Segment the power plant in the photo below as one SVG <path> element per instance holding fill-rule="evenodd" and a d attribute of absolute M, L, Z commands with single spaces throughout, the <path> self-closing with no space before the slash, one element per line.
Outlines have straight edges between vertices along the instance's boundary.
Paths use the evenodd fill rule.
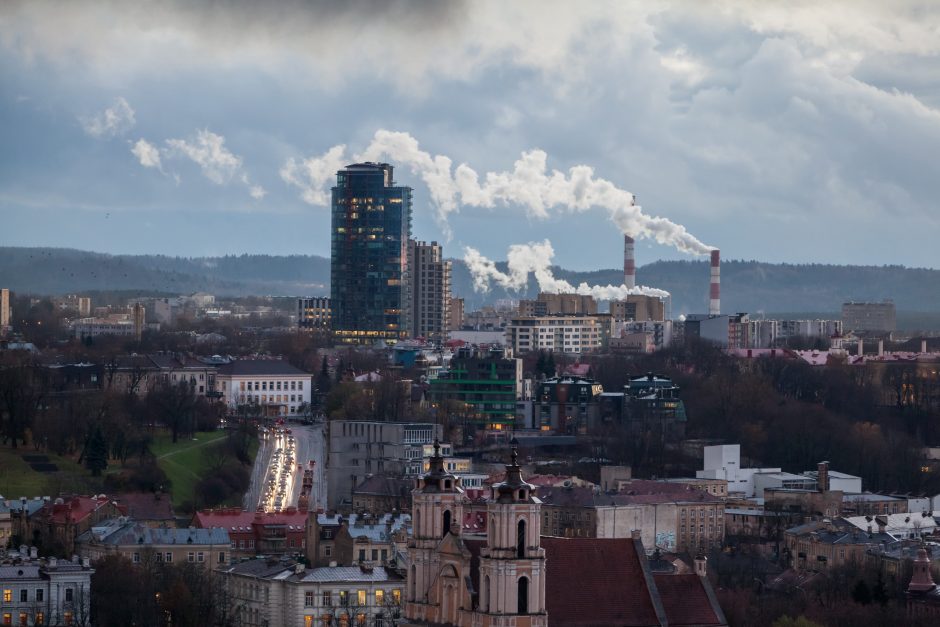
<path fill-rule="evenodd" d="M 635 249 L 635 239 L 627 235 L 624 235 L 624 258 L 623 262 L 624 274 L 624 285 L 629 289 L 635 288 L 636 282 Z"/>
<path fill-rule="evenodd" d="M 715 316 L 720 315 L 720 251 L 714 248 L 711 252 L 710 277 L 710 290 L 709 315 Z"/>

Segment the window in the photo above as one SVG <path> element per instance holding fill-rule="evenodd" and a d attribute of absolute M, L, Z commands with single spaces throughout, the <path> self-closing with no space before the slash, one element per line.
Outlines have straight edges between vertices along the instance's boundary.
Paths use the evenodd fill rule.
<path fill-rule="evenodd" d="M 393 600 L 396 605 L 400 605 L 401 599 L 401 590 L 399 589 L 394 589 L 392 592 L 393 596 Z"/>
<path fill-rule="evenodd" d="M 377 561 L 378 559 L 378 549 L 372 549 L 371 556 L 371 560 L 373 561 Z"/>
<path fill-rule="evenodd" d="M 313 627 L 314 622 L 314 617 L 311 615 L 305 615 L 304 618 L 304 627 Z"/>
<path fill-rule="evenodd" d="M 73 602 L 74 593 L 74 589 L 72 588 L 66 588 L 65 593 L 65 601 L 68 602 Z"/>
<path fill-rule="evenodd" d="M 366 550 L 363 549 L 359 550 L 359 561 L 363 563 L 366 559 L 365 555 L 365 551 Z"/>
<path fill-rule="evenodd" d="M 35 616 L 35 619 L 34 624 L 38 626 L 44 625 L 44 613 L 42 612 L 37 612 Z"/>
<path fill-rule="evenodd" d="M 165 557 L 165 562 L 170 563 L 173 561 L 173 554 L 170 552 L 166 552 Z"/>
<path fill-rule="evenodd" d="M 27 613 L 23 612 L 19 612 L 19 625 L 20 625 L 25 627 L 28 623 L 28 617 Z"/>
<path fill-rule="evenodd" d="M 297 385 L 297 389 L 299 390 L 303 390 L 304 389 L 304 385 L 302 381 L 298 381 Z"/>
<path fill-rule="evenodd" d="M 3 602 L 6 603 L 11 603 L 12 601 L 12 589 L 4 589 L 3 592 Z"/>
<path fill-rule="evenodd" d="M 134 554 L 133 552 L 133 560 L 131 560 L 135 563 L 140 563 L 140 554 L 139 552 L 135 552 Z"/>
<path fill-rule="evenodd" d="M 348 597 L 348 592 L 344 590 L 340 591 L 339 592 L 339 602 L 341 607 L 346 606 Z"/>
<path fill-rule="evenodd" d="M 10 613 L 4 613 L 3 616 L 3 623 L 5 626 L 12 625 L 12 614 Z"/>
<path fill-rule="evenodd" d="M 380 589 L 375 591 L 375 606 L 382 607 L 384 603 L 384 591 Z"/>
<path fill-rule="evenodd" d="M 304 602 L 305 607 L 312 607 L 314 604 L 314 597 L 315 595 L 313 591 L 306 591 L 305 594 L 305 604 Z"/>
<path fill-rule="evenodd" d="M 190 562 L 191 563 L 195 561 L 195 553 L 193 552 L 188 552 L 188 562 Z"/>
<path fill-rule="evenodd" d="M 64 622 L 66 626 L 71 626 L 73 623 L 73 614 L 71 611 L 67 611 L 63 613 Z"/>
<path fill-rule="evenodd" d="M 42 589 L 37 589 L 35 592 L 35 600 L 38 602 L 42 602 L 44 599 L 44 590 Z"/>
<path fill-rule="evenodd" d="M 20 603 L 24 603 L 28 601 L 28 590 L 24 589 L 20 589 Z"/>
<path fill-rule="evenodd" d="M 365 606 L 367 603 L 367 590 L 357 590 L 357 602 L 359 606 Z"/>
<path fill-rule="evenodd" d="M 322 606 L 327 607 L 332 607 L 332 591 L 322 591 Z"/>
<path fill-rule="evenodd" d="M 219 552 L 218 559 L 218 563 L 223 564 L 225 563 L 225 552 L 223 551 L 224 552 Z"/>

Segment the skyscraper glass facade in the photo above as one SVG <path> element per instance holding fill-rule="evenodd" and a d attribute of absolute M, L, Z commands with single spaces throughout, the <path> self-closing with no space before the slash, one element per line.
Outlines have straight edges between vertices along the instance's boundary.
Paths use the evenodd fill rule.
<path fill-rule="evenodd" d="M 362 163 L 348 166 L 337 173 L 337 184 L 332 188 L 331 265 L 331 313 L 332 327 L 337 339 L 345 343 L 370 344 L 380 340 L 392 343 L 407 336 L 410 328 L 407 249 L 411 230 L 412 188 L 394 185 L 392 166 L 388 164 Z"/>

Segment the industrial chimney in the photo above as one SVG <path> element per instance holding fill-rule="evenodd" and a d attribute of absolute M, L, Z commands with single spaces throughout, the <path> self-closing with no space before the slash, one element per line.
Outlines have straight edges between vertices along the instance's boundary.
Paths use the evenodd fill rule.
<path fill-rule="evenodd" d="M 635 252 L 635 239 L 627 235 L 624 235 L 624 285 L 629 289 L 634 288 L 636 284 Z"/>
<path fill-rule="evenodd" d="M 710 278 L 710 293 L 709 314 L 715 316 L 720 315 L 720 252 L 717 248 L 711 251 Z"/>

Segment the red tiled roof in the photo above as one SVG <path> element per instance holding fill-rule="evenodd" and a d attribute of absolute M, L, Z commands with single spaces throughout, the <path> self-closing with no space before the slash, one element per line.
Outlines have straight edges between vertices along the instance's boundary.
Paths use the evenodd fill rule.
<path fill-rule="evenodd" d="M 653 604 L 642 562 L 633 540 L 624 539 L 570 538 L 542 537 L 541 543 L 546 552 L 546 600 L 551 626 L 594 627 L 616 625 L 626 627 L 656 626 L 661 624 Z"/>
<path fill-rule="evenodd" d="M 100 508 L 112 501 L 107 497 L 103 495 L 91 497 L 83 496 L 67 497 L 63 503 L 57 503 L 47 506 L 48 518 L 54 523 L 60 524 L 71 523 L 77 523 L 83 520 Z M 122 513 L 126 514 L 126 507 L 117 506 Z"/>
<path fill-rule="evenodd" d="M 669 626 L 698 625 L 723 625 L 723 621 L 717 616 L 700 576 L 693 574 L 677 574 L 653 573 L 654 580 L 667 616 Z"/>
<path fill-rule="evenodd" d="M 306 512 L 299 511 L 295 512 L 261 513 L 235 509 L 219 509 L 217 510 L 204 510 L 196 513 L 193 523 L 195 527 L 206 528 L 221 527 L 229 530 L 233 527 L 242 527 L 251 528 L 253 524 L 266 525 L 278 525 L 282 524 L 297 526 L 305 528 L 307 516 Z"/>

